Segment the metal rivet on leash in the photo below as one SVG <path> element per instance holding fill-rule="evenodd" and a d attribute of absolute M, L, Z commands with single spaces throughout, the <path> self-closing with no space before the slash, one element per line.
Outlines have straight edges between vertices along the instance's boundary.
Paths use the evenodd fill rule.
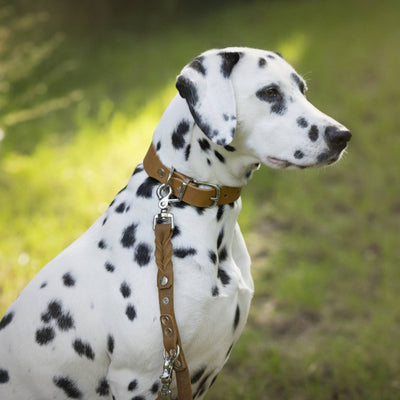
<path fill-rule="evenodd" d="M 169 337 L 172 335 L 173 331 L 171 328 L 165 328 L 164 330 L 164 334 Z"/>
<path fill-rule="evenodd" d="M 167 324 L 171 321 L 170 320 L 168 316 L 162 316 L 161 321 L 163 325 L 169 325 Z"/>
<path fill-rule="evenodd" d="M 159 168 L 157 171 L 157 173 L 160 177 L 164 177 L 165 175 L 165 170 L 163 168 Z"/>
<path fill-rule="evenodd" d="M 163 286 L 167 285 L 168 281 L 168 280 L 167 276 L 163 276 L 160 280 L 160 285 Z"/>
<path fill-rule="evenodd" d="M 169 298 L 168 297 L 164 297 L 162 300 L 163 304 L 165 304 L 165 305 L 169 303 Z"/>

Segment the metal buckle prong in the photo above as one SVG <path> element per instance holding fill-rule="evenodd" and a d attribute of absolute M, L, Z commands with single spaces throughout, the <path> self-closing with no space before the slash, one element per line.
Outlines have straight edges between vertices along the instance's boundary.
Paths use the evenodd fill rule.
<path fill-rule="evenodd" d="M 177 198 L 178 196 L 179 201 L 182 201 L 184 194 L 188 185 L 192 180 L 191 178 L 186 178 L 182 185 L 177 188 L 178 194 Z"/>
<path fill-rule="evenodd" d="M 216 206 L 220 198 L 221 189 L 219 185 L 201 181 L 193 180 L 192 182 L 197 185 L 199 186 L 202 185 L 210 187 L 214 189 L 215 191 L 215 196 L 209 198 L 212 202 L 213 200 L 213 204 L 211 206 Z"/>

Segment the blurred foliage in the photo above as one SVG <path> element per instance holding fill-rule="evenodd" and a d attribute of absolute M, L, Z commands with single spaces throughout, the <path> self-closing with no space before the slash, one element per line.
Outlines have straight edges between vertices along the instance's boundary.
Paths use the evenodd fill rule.
<path fill-rule="evenodd" d="M 354 135 L 347 154 L 337 166 L 313 171 L 276 171 L 263 168 L 244 191 L 241 221 L 253 261 L 256 293 L 247 328 L 208 398 L 314 400 L 361 399 L 392 400 L 400 398 L 400 350 L 396 344 L 400 333 L 400 256 L 398 250 L 400 208 L 398 160 L 400 156 L 400 87 L 397 83 L 400 60 L 398 49 L 400 3 L 396 0 L 336 0 L 187 2 L 179 0 L 165 2 L 123 1 L 75 1 L 66 2 L 2 0 L 0 10 L 0 314 L 39 268 L 79 235 L 101 214 L 118 190 L 124 186 L 137 162 L 141 160 L 160 116 L 174 94 L 174 77 L 191 58 L 208 48 L 242 45 L 280 51 L 306 77 L 310 89 L 308 97 L 315 105 L 352 129 Z"/>

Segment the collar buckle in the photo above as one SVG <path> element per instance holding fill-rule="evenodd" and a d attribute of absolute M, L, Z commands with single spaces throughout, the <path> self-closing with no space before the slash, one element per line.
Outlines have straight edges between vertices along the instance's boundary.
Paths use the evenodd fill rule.
<path fill-rule="evenodd" d="M 217 205 L 220 198 L 221 190 L 220 186 L 219 185 L 201 181 L 196 180 L 192 180 L 192 184 L 193 183 L 198 186 L 206 186 L 211 188 L 215 190 L 215 196 L 210 197 L 210 200 L 214 202 L 213 203 L 211 206 L 215 206 Z"/>

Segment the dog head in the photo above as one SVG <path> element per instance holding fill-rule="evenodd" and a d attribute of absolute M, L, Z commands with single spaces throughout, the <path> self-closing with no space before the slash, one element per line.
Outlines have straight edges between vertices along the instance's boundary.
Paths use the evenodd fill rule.
<path fill-rule="evenodd" d="M 176 86 L 181 96 L 186 100 L 195 122 L 210 140 L 219 145 L 226 146 L 232 142 L 239 151 L 247 153 L 268 166 L 275 168 L 304 168 L 333 163 L 340 158 L 351 136 L 349 130 L 314 107 L 306 98 L 305 94 L 307 87 L 303 78 L 277 53 L 262 50 L 246 48 L 228 48 L 221 50 L 210 50 L 197 57 L 183 69 L 177 80 Z"/>

